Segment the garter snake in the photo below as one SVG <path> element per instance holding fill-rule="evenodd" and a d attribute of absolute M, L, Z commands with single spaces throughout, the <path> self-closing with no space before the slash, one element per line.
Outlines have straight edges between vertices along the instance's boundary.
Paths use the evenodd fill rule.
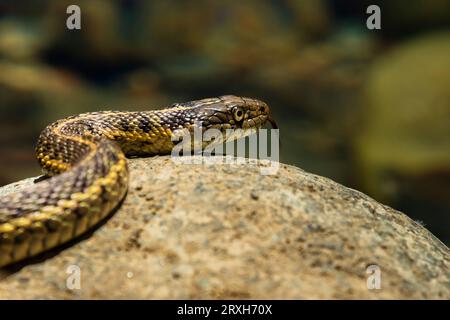
<path fill-rule="evenodd" d="M 49 178 L 21 191 L 0 197 L 0 267 L 34 256 L 67 242 L 89 230 L 108 215 L 126 195 L 129 180 L 126 156 L 146 156 L 170 153 L 176 142 L 171 141 L 173 132 L 179 129 L 186 129 L 191 133 L 196 126 L 204 130 L 214 128 L 223 133 L 228 129 L 242 129 L 242 137 L 269 122 L 276 128 L 276 124 L 271 118 L 267 104 L 259 100 L 228 95 L 219 97 L 174 104 L 166 109 L 138 112 L 107 111 L 86 113 L 59 120 L 45 128 L 40 135 L 36 148 L 37 158 L 44 172 Z"/>

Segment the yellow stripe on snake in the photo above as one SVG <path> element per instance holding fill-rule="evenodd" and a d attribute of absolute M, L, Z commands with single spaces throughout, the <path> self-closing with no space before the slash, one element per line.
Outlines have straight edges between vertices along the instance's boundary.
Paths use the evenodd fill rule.
<path fill-rule="evenodd" d="M 36 148 L 37 158 L 45 174 L 52 177 L 21 191 L 0 197 L 0 268 L 39 254 L 71 240 L 89 230 L 108 215 L 123 199 L 127 191 L 129 179 L 126 156 L 145 156 L 170 153 L 175 144 L 171 138 L 173 132 L 178 129 L 188 129 L 191 133 L 197 125 L 203 130 L 215 128 L 224 133 L 226 129 L 243 129 L 245 135 L 269 122 L 276 128 L 275 122 L 270 118 L 268 105 L 258 100 L 233 96 L 220 97 L 175 104 L 166 109 L 142 112 L 128 112 L 110 111 L 87 113 L 60 120 L 50 125 L 41 133 Z"/>

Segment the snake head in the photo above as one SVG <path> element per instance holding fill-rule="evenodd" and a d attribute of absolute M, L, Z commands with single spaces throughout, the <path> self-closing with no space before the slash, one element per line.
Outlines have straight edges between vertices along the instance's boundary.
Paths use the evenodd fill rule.
<path fill-rule="evenodd" d="M 267 123 L 271 124 L 273 128 L 278 128 L 277 124 L 270 115 L 270 110 L 267 104 L 260 100 L 230 95 L 226 95 L 215 98 L 194 101 L 192 111 L 196 116 L 197 120 L 201 122 L 203 130 L 212 128 L 221 130 L 223 132 L 228 129 L 236 130 L 241 129 L 249 134 L 253 131 L 259 129 Z"/>

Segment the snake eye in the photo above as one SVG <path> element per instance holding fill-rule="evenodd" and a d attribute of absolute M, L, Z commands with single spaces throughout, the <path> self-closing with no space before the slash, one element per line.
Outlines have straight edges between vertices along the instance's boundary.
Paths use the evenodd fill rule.
<path fill-rule="evenodd" d="M 243 120 L 244 116 L 244 112 L 242 108 L 240 107 L 235 107 L 233 110 L 233 116 L 235 120 L 235 121 L 239 121 Z"/>

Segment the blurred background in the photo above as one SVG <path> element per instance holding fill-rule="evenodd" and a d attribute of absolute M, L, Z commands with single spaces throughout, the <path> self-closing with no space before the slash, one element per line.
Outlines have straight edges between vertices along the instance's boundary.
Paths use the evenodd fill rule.
<path fill-rule="evenodd" d="M 157 108 L 173 103 L 226 94 L 233 94 L 258 98 L 267 101 L 279 123 L 282 143 L 281 161 L 333 179 L 347 186 L 363 191 L 378 200 L 404 212 L 424 225 L 446 244 L 450 241 L 450 1 L 363 1 L 299 0 L 189 1 L 156 0 L 150 1 L 115 1 L 85 0 L 32 1 L 0 0 L 0 186 L 41 173 L 34 156 L 34 144 L 41 130 L 52 121 L 76 113 L 107 109 L 144 110 Z M 68 30 L 66 7 L 75 3 L 81 7 L 81 30 Z M 368 30 L 366 8 L 377 3 L 381 9 L 381 30 Z"/>

